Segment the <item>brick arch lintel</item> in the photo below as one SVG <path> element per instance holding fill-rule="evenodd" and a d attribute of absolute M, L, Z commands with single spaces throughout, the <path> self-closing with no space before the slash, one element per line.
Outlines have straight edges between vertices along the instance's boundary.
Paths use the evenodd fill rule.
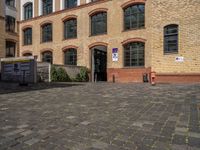
<path fill-rule="evenodd" d="M 129 1 L 121 5 L 122 8 L 125 8 L 131 5 L 140 4 L 145 4 L 147 0 L 129 0 Z"/>
<path fill-rule="evenodd" d="M 11 42 L 18 43 L 18 41 L 14 39 L 8 38 L 6 38 L 5 41 L 10 41 Z"/>
<path fill-rule="evenodd" d="M 53 53 L 53 49 L 49 48 L 43 48 L 45 49 L 41 49 L 40 52 L 41 54 L 47 51 L 49 51 Z"/>
<path fill-rule="evenodd" d="M 62 48 L 63 53 L 64 52 L 71 48 L 76 49 L 77 51 L 78 47 L 74 45 L 69 45 Z"/>
<path fill-rule="evenodd" d="M 131 38 L 127 39 L 122 42 L 121 41 L 122 45 L 125 45 L 131 42 L 141 42 L 145 43 L 146 41 L 146 39 L 140 38 Z"/>
<path fill-rule="evenodd" d="M 97 13 L 102 12 L 107 12 L 109 10 L 106 8 L 99 8 L 95 9 L 91 11 L 87 14 L 89 14 L 89 16 L 91 16 Z"/>
<path fill-rule="evenodd" d="M 40 26 L 42 26 L 46 24 L 53 24 L 53 21 L 49 20 L 46 20 L 42 22 L 41 21 Z"/>
<path fill-rule="evenodd" d="M 26 5 L 31 3 L 32 4 L 34 3 L 32 1 L 28 1 L 24 3 L 23 6 L 23 7 L 26 6 Z"/>
<path fill-rule="evenodd" d="M 108 43 L 102 42 L 97 42 L 93 43 L 88 46 L 89 48 L 90 49 L 91 49 L 96 46 L 103 46 L 107 47 L 108 45 Z"/>
<path fill-rule="evenodd" d="M 68 15 L 62 18 L 62 21 L 66 21 L 72 19 L 77 19 L 77 16 L 75 15 Z"/>
<path fill-rule="evenodd" d="M 22 27 L 22 30 L 24 30 L 28 28 L 32 28 L 34 26 L 30 25 L 26 25 Z"/>
<path fill-rule="evenodd" d="M 33 54 L 33 52 L 29 50 L 26 50 L 21 53 L 22 55 L 22 56 L 27 53 L 29 53 Z"/>

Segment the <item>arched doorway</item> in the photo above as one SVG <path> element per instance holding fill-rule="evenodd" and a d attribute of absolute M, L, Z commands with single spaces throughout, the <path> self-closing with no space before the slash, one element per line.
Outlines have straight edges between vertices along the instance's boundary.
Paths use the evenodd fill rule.
<path fill-rule="evenodd" d="M 107 81 L 107 47 L 102 45 L 97 45 L 99 46 L 92 46 L 94 47 L 90 48 L 91 52 L 91 77 L 93 82 L 102 81 Z"/>

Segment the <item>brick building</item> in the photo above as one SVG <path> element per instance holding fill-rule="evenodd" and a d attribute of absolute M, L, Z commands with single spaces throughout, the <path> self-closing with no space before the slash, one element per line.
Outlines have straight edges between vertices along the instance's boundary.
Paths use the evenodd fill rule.
<path fill-rule="evenodd" d="M 78 66 L 86 66 L 91 71 L 91 80 L 96 79 L 100 81 L 112 81 L 114 76 L 117 82 L 143 82 L 143 74 L 155 71 L 157 82 L 200 82 L 200 1 L 196 0 L 103 0 L 21 0 L 20 7 L 19 39 L 20 43 L 19 45 L 20 49 L 19 56 L 25 56 L 32 55 L 37 56 L 38 61 L 44 61 L 56 64 Z"/>
<path fill-rule="evenodd" d="M 18 24 L 19 20 L 19 14 L 18 9 L 19 11 L 19 3 L 15 2 L 15 0 L 4 0 L 0 1 L 0 58 L 7 57 L 12 57 L 19 56 L 19 50 L 18 52 L 19 46 L 19 37 L 18 32 L 19 28 Z"/>

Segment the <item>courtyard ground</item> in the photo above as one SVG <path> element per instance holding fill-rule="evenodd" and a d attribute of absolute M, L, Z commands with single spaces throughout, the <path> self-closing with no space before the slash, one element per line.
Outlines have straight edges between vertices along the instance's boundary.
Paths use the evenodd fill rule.
<path fill-rule="evenodd" d="M 0 83 L 0 150 L 8 149 L 9 150 L 200 150 L 200 84 L 162 84 L 154 86 L 147 84 L 129 84 L 95 83 L 68 83 L 42 84 L 26 87 L 20 87 L 15 84 L 10 84 Z"/>

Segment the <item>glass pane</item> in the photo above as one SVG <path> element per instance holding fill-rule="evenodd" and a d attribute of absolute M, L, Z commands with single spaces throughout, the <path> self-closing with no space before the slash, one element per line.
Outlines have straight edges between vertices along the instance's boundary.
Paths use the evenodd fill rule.
<path fill-rule="evenodd" d="M 132 42 L 134 43 L 130 43 L 124 46 L 124 65 L 128 67 L 135 66 L 144 66 L 144 43 L 138 42 Z"/>
<path fill-rule="evenodd" d="M 131 6 L 125 9 L 124 10 L 124 28 L 125 30 L 130 29 L 135 29 L 139 28 L 144 27 L 145 23 L 145 8 L 143 4 L 139 4 L 137 5 Z"/>

